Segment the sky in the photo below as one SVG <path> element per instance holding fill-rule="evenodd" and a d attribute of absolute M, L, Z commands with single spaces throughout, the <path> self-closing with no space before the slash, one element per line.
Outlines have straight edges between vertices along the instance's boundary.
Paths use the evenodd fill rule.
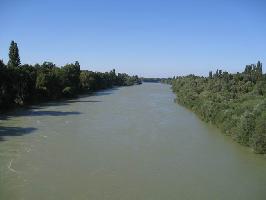
<path fill-rule="evenodd" d="M 0 59 L 8 62 L 8 50 L 11 40 L 17 41 L 20 52 L 21 62 L 30 64 L 41 63 L 45 61 L 50 61 L 60 66 L 76 61 L 80 62 L 81 68 L 96 71 L 109 71 L 114 68 L 118 71 L 146 77 L 169 77 L 188 74 L 207 75 L 210 70 L 222 69 L 231 72 L 243 71 L 246 64 L 256 63 L 259 59 L 266 67 L 266 0 L 260 0 L 137 0 L 75 0 L 71 1 L 65 0 L 0 0 L 0 19 L 1 23 L 0 36 Z"/>

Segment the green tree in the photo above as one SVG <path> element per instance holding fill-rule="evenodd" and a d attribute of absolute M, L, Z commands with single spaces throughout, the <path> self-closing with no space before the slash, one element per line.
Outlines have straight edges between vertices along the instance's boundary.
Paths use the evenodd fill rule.
<path fill-rule="evenodd" d="M 266 112 L 263 113 L 263 114 L 258 117 L 256 121 L 255 132 L 253 136 L 251 142 L 252 140 L 252 146 L 255 151 L 255 152 L 260 153 L 266 153 Z"/>
<path fill-rule="evenodd" d="M 247 145 L 249 145 L 250 139 L 252 136 L 254 132 L 255 128 L 255 118 L 254 114 L 249 112 L 245 112 L 241 117 L 240 119 L 240 123 L 239 123 L 236 135 L 237 136 L 237 140 L 241 143 Z"/>
<path fill-rule="evenodd" d="M 15 103 L 14 102 L 14 101 L 16 97 L 16 91 L 15 87 L 16 83 L 16 77 L 15 70 L 14 70 L 11 68 L 7 68 L 3 62 L 0 62 L 1 67 L 0 68 L 0 109 L 4 109 L 8 108 Z"/>
<path fill-rule="evenodd" d="M 5 68 L 6 67 L 3 61 L 4 60 L 0 60 L 0 69 L 3 68 Z"/>
<path fill-rule="evenodd" d="M 35 91 L 36 76 L 37 74 L 36 70 L 33 66 L 25 64 L 19 68 L 15 69 L 16 73 L 15 79 L 16 79 L 15 85 L 16 89 L 16 97 L 15 102 L 18 104 L 23 104 L 28 103 L 32 101 L 34 97 Z"/>
<path fill-rule="evenodd" d="M 80 86 L 80 67 L 79 62 L 76 61 L 74 64 L 68 64 L 66 65 L 62 68 L 63 72 L 63 82 L 65 87 L 70 87 L 71 89 L 72 90 L 68 89 L 67 91 L 74 91 L 72 92 L 77 93 Z"/>
<path fill-rule="evenodd" d="M 8 67 L 16 67 L 20 66 L 21 62 L 20 61 L 19 50 L 17 45 L 18 44 L 13 41 L 12 40 L 10 45 L 9 52 L 9 56 Z"/>
<path fill-rule="evenodd" d="M 62 95 L 63 84 L 62 77 L 61 69 L 55 66 L 53 63 L 49 62 L 44 62 L 42 66 L 39 67 L 37 71 L 36 88 L 38 91 L 38 92 L 41 97 L 55 99 L 61 97 Z"/>

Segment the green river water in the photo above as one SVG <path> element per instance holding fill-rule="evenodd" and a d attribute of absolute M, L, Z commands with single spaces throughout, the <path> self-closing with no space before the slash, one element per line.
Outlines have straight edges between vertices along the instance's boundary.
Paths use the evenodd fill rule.
<path fill-rule="evenodd" d="M 145 83 L 139 86 L 125 87 L 98 92 L 94 95 L 66 101 L 52 102 L 17 111 L 1 117 L 0 126 L 0 200 L 148 200 L 266 200 L 266 156 L 254 154 L 249 148 L 241 146 L 222 134 L 215 128 L 201 121 L 190 111 L 174 103 L 174 96 L 169 85 L 150 83 Z"/>

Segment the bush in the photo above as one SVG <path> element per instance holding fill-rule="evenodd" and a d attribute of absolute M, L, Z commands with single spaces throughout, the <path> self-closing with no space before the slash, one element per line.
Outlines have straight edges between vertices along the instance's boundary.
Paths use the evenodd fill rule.
<path fill-rule="evenodd" d="M 74 97 L 75 96 L 73 88 L 69 87 L 65 87 L 62 91 L 63 95 L 66 97 Z"/>
<path fill-rule="evenodd" d="M 255 151 L 255 152 L 260 153 L 266 153 L 266 112 L 262 114 L 262 115 L 258 117 L 256 121 L 255 132 L 251 140 L 251 145 Z"/>

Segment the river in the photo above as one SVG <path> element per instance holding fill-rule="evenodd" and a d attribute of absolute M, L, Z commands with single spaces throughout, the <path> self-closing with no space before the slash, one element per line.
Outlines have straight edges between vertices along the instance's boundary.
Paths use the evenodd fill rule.
<path fill-rule="evenodd" d="M 150 83 L 144 83 L 143 85 L 128 87 L 122 87 L 110 90 L 101 91 L 91 96 L 84 96 L 77 99 L 43 104 L 33 106 L 29 109 L 22 109 L 1 117 L 0 126 L 0 200 L 7 200 L 105 200 L 194 200 L 225 200 L 266 199 L 266 156 L 254 154 L 249 148 L 241 146 L 222 134 L 215 128 L 201 121 L 190 111 L 173 102 L 175 97 L 169 85 Z"/>

